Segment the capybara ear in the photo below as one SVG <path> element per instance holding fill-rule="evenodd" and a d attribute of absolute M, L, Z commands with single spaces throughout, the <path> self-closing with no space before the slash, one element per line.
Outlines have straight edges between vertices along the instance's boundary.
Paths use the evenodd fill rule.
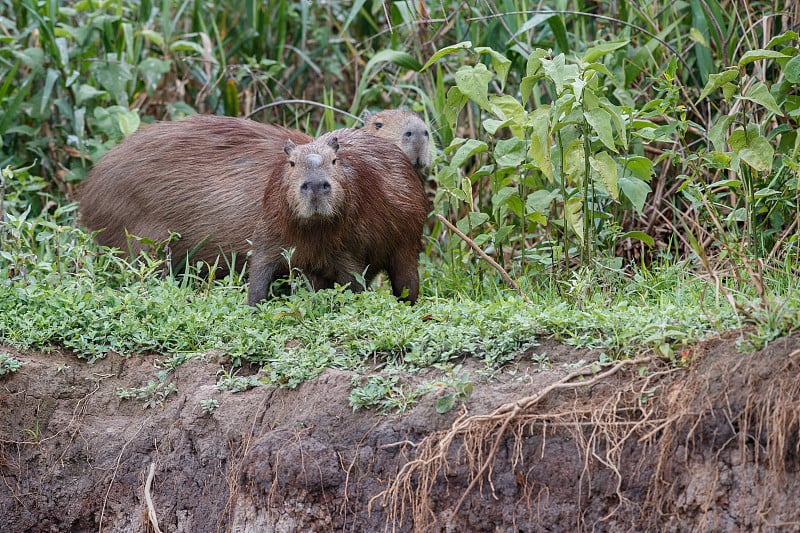
<path fill-rule="evenodd" d="M 328 140 L 327 144 L 336 152 L 338 151 L 339 147 L 338 137 L 334 136 L 333 136 Z"/>
<path fill-rule="evenodd" d="M 365 109 L 360 116 L 361 121 L 365 124 L 366 124 L 373 115 L 373 113 L 367 109 Z"/>
<path fill-rule="evenodd" d="M 284 144 L 284 151 L 287 155 L 291 155 L 292 151 L 296 148 L 296 144 L 289 139 L 287 139 Z"/>

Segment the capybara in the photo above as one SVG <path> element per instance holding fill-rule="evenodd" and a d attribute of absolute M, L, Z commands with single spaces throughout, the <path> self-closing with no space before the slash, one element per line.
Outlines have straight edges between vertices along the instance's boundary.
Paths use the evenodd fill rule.
<path fill-rule="evenodd" d="M 428 211 L 428 200 L 411 162 L 395 144 L 361 130 L 341 130 L 326 134 L 309 144 L 295 145 L 290 139 L 285 142 L 286 157 L 283 164 L 269 170 L 263 202 L 263 215 L 253 235 L 253 251 L 250 261 L 250 281 L 248 303 L 252 306 L 267 297 L 270 284 L 276 279 L 287 275 L 290 267 L 300 269 L 309 277 L 315 289 L 331 287 L 335 283 L 348 284 L 353 291 L 362 290 L 356 275 L 362 275 L 367 283 L 380 271 L 387 271 L 395 297 L 414 303 L 419 295 L 418 258 L 422 243 L 421 238 Z M 287 263 L 286 250 L 293 250 Z"/>
<path fill-rule="evenodd" d="M 373 113 L 368 111 L 362 112 L 362 119 L 364 123 L 363 129 L 372 134 L 393 141 L 403 150 L 414 166 L 420 178 L 424 181 L 427 177 L 427 173 L 432 161 L 432 150 L 428 128 L 425 122 L 415 113 L 407 110 L 393 109 Z"/>
<path fill-rule="evenodd" d="M 160 122 L 140 129 L 102 157 L 79 190 L 79 210 L 82 223 L 91 230 L 102 230 L 95 239 L 101 244 L 120 248 L 136 258 L 141 248 L 136 240 L 128 241 L 125 233 L 158 241 L 166 239 L 172 231 L 182 236 L 171 248 L 173 265 L 177 265 L 192 251 L 191 260 L 213 264 L 221 253 L 228 258 L 235 254 L 234 268 L 242 266 L 250 247 L 248 243 L 261 212 L 261 199 L 264 193 L 264 178 L 269 168 L 285 164 L 284 143 L 287 138 L 297 143 L 309 143 L 313 138 L 299 131 L 242 119 L 208 115 L 196 115 L 180 121 Z M 224 273 L 229 269 L 222 259 L 219 266 Z"/>
<path fill-rule="evenodd" d="M 285 164 L 284 142 L 287 138 L 298 144 L 308 143 L 313 139 L 302 132 L 243 119 L 206 115 L 195 115 L 184 120 L 158 123 L 140 129 L 102 157 L 79 189 L 79 212 L 82 223 L 90 230 L 101 230 L 95 239 L 101 244 L 119 248 L 136 258 L 142 247 L 134 240 L 128 241 L 127 234 L 159 241 L 166 239 L 172 231 L 182 236 L 171 247 L 172 264 L 177 265 L 191 253 L 191 260 L 213 264 L 224 254 L 218 265 L 218 274 L 241 268 L 251 247 L 249 242 L 260 216 L 268 169 Z M 425 124 L 415 113 L 399 110 L 390 110 L 366 115 L 366 130 L 397 143 L 414 162 L 418 170 L 430 163 L 430 148 L 419 140 L 429 136 L 418 133 Z M 359 149 L 367 153 L 375 150 L 370 139 Z"/>

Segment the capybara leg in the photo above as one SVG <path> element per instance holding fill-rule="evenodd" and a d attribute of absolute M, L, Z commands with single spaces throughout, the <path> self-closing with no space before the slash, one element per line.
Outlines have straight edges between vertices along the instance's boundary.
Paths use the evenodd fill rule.
<path fill-rule="evenodd" d="M 419 281 L 418 264 L 415 253 L 413 259 L 397 256 L 388 270 L 394 296 L 401 300 L 410 302 L 412 305 L 416 302 L 419 292 Z"/>

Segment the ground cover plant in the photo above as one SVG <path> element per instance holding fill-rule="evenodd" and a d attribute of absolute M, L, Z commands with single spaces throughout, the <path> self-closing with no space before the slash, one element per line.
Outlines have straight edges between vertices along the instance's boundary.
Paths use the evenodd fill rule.
<path fill-rule="evenodd" d="M 65 347 L 90 360 L 110 351 L 163 353 L 168 364 L 211 350 L 225 350 L 235 361 L 263 364 L 266 382 L 294 386 L 330 366 L 368 372 L 368 363 L 379 363 L 389 379 L 354 384 L 354 406 L 382 402 L 398 387 L 396 372 L 442 365 L 447 371 L 459 355 L 474 354 L 495 369 L 535 344 L 536 335 L 551 335 L 576 345 L 596 347 L 613 359 L 644 349 L 675 358 L 687 343 L 726 328 L 755 325 L 757 346 L 796 328 L 797 198 L 797 35 L 791 30 L 792 10 L 779 4 L 763 15 L 749 6 L 714 2 L 618 7 L 565 3 L 546 10 L 523 1 L 429 7 L 405 3 L 357 2 L 350 7 L 282 2 L 274 9 L 250 3 L 58 3 L 21 0 L 3 2 L 0 102 L 2 229 L 2 341 L 25 348 Z M 362 109 L 403 106 L 416 110 L 431 122 L 440 151 L 427 187 L 434 199 L 434 212 L 453 224 L 462 237 L 432 216 L 422 262 L 424 301 L 412 308 L 395 303 L 384 289 L 357 295 L 339 290 L 309 293 L 297 276 L 290 296 L 263 304 L 255 314 L 241 305 L 245 277 L 205 280 L 192 274 L 165 277 L 159 257 L 132 266 L 96 247 L 75 221 L 74 192 L 94 160 L 143 123 L 199 112 L 250 116 L 317 132 L 348 124 Z M 504 284 L 509 278 L 520 288 L 517 294 Z"/>

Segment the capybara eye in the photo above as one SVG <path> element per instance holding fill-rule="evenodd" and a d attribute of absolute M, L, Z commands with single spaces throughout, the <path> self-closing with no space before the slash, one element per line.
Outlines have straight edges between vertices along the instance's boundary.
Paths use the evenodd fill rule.
<path fill-rule="evenodd" d="M 406 138 L 411 138 L 412 136 L 412 132 L 410 131 L 406 131 L 408 132 L 404 132 L 406 133 L 404 134 Z"/>
<path fill-rule="evenodd" d="M 429 137 L 429 133 L 427 130 L 423 132 L 424 137 L 427 137 L 425 138 Z"/>
<path fill-rule="evenodd" d="M 376 130 L 382 128 L 383 124 L 382 122 L 375 122 L 374 126 Z"/>

